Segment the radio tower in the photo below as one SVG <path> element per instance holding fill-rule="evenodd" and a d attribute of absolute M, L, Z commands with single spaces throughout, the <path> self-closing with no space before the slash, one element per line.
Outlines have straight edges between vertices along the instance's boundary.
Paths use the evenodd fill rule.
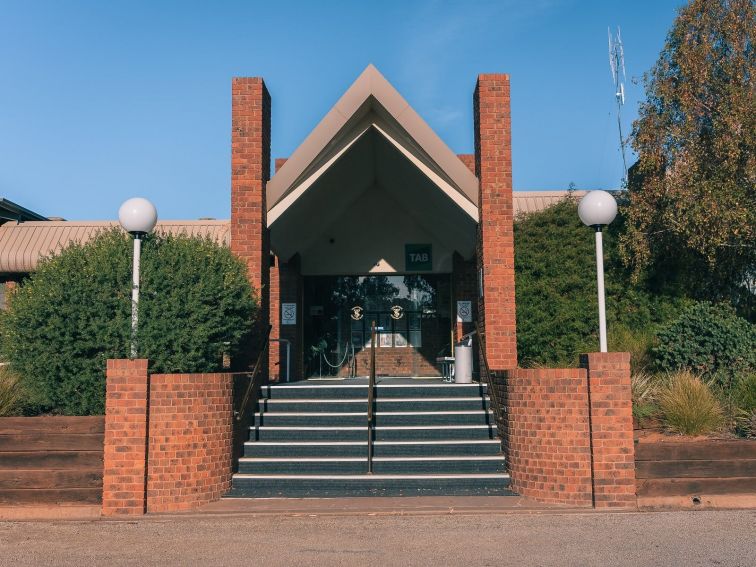
<path fill-rule="evenodd" d="M 626 160 L 625 141 L 622 133 L 621 112 L 625 102 L 625 90 L 624 85 L 626 78 L 624 60 L 624 53 L 619 26 L 618 25 L 616 36 L 612 36 L 611 30 L 608 28 L 608 45 L 610 66 L 615 87 L 615 97 L 617 104 L 617 118 L 621 151 L 624 171 L 623 184 L 627 187 L 627 177 L 628 173 Z"/>

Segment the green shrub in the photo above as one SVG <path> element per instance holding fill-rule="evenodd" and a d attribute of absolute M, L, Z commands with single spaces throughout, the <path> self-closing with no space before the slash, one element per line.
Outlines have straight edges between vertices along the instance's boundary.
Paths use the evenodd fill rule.
<path fill-rule="evenodd" d="M 577 215 L 577 202 L 570 197 L 547 209 L 515 220 L 515 268 L 517 303 L 517 340 L 520 365 L 530 366 L 534 363 L 565 366 L 577 365 L 580 352 L 598 351 L 598 316 L 594 235 L 592 230 L 584 226 Z M 682 300 L 661 294 L 653 294 L 646 290 L 643 283 L 635 284 L 621 264 L 617 248 L 617 234 L 622 228 L 621 217 L 604 232 L 604 249 L 606 268 L 607 323 L 613 348 L 628 350 L 640 357 L 640 365 L 634 365 L 635 371 L 643 370 L 646 349 L 652 340 L 657 324 L 665 322 L 679 313 Z"/>
<path fill-rule="evenodd" d="M 13 373 L 5 366 L 0 366 L 0 417 L 8 416 L 17 414 L 21 409 L 24 399 L 23 390 L 18 376 Z"/>
<path fill-rule="evenodd" d="M 651 368 L 653 363 L 652 350 L 657 340 L 652 328 L 629 329 L 623 325 L 619 324 L 612 327 L 608 330 L 608 350 L 611 352 L 629 352 L 631 356 L 631 369 L 633 373 L 637 373 L 646 374 Z"/>
<path fill-rule="evenodd" d="M 698 303 L 688 308 L 674 321 L 658 333 L 659 345 L 653 349 L 657 368 L 663 371 L 674 371 L 680 369 L 689 369 L 695 373 L 714 378 L 724 388 L 729 389 L 740 374 L 756 371 L 756 327 L 744 319 L 738 317 L 730 306 L 723 304 Z"/>
<path fill-rule="evenodd" d="M 665 383 L 660 389 L 658 395 L 659 407 L 664 424 L 670 431 L 686 435 L 703 435 L 718 430 L 724 424 L 724 416 L 720 404 L 707 384 L 689 371 L 685 370 L 670 375 Z"/>
<path fill-rule="evenodd" d="M 33 404 L 47 411 L 72 415 L 102 414 L 104 410 L 104 380 L 106 359 L 128 357 L 130 341 L 131 239 L 120 230 L 104 231 L 87 245 L 73 245 L 57 256 L 41 262 L 37 271 L 9 297 L 7 310 L 0 319 L 2 356 L 21 377 Z M 249 332 L 256 309 L 256 302 L 243 265 L 228 249 L 206 239 L 152 235 L 143 243 L 138 343 L 138 357 L 149 359 L 152 372 L 208 372 L 220 369 L 223 351 L 236 352 Z"/>

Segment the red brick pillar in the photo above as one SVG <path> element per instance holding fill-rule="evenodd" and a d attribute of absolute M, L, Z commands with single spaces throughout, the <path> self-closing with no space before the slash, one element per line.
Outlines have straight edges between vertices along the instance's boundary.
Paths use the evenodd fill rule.
<path fill-rule="evenodd" d="M 635 507 L 635 473 L 630 370 L 630 353 L 613 353 L 585 353 L 581 358 L 581 365 L 588 370 L 588 383 L 591 429 L 591 438 L 593 461 L 593 482 L 594 504 L 595 508 L 612 507 Z"/>
<path fill-rule="evenodd" d="M 483 298 L 479 298 L 479 320 L 485 335 L 485 350 L 490 368 L 495 371 L 515 368 L 517 364 L 516 339 L 512 174 L 510 104 L 510 84 L 508 75 L 500 74 L 479 75 L 474 95 L 475 151 L 475 168 L 479 183 L 479 241 L 478 266 L 482 273 Z"/>
<path fill-rule="evenodd" d="M 146 473 L 148 398 L 148 361 L 144 359 L 135 360 L 107 360 L 104 449 L 104 463 L 102 513 L 106 516 L 119 515 L 140 515 L 146 512 Z"/>
<path fill-rule="evenodd" d="M 270 96 L 261 78 L 236 78 L 232 80 L 232 165 L 231 210 L 231 250 L 247 264 L 249 280 L 257 292 L 260 303 L 260 312 L 258 318 L 258 331 L 253 337 L 244 366 L 254 362 L 254 351 L 261 338 L 260 332 L 266 327 L 269 320 L 269 299 L 270 251 L 267 227 L 266 184 L 270 177 L 270 150 L 271 104 Z"/>

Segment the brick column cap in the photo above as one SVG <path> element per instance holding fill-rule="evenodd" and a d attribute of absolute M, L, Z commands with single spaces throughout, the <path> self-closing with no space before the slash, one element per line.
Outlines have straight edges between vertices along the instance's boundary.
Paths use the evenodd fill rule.
<path fill-rule="evenodd" d="M 510 81 L 510 75 L 506 73 L 483 73 L 478 75 L 478 82 L 482 81 L 499 80 Z"/>

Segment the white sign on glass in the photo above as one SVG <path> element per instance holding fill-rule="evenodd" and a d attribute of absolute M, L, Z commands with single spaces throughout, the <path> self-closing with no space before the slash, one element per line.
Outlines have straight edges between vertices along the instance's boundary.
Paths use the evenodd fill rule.
<path fill-rule="evenodd" d="M 457 301 L 457 322 L 464 323 L 468 323 L 472 322 L 472 306 L 471 301 Z"/>
<path fill-rule="evenodd" d="M 297 303 L 282 303 L 281 310 L 282 308 L 282 316 L 281 325 L 296 325 L 297 313 Z"/>

